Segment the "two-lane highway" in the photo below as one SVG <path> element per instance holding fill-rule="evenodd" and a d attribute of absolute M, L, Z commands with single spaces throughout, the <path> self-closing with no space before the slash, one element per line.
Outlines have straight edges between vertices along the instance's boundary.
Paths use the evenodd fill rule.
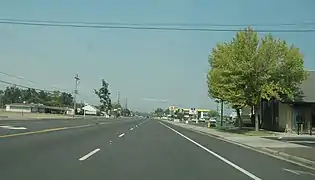
<path fill-rule="evenodd" d="M 167 180 L 218 179 L 232 179 L 236 180 L 251 179 L 257 180 L 262 179 L 275 179 L 298 180 L 315 179 L 315 173 L 311 170 L 246 149 L 197 133 L 154 120 L 140 119 L 126 119 L 124 120 L 109 120 L 89 126 L 55 131 L 0 138 L 0 167 L 1 179 L 14 179 L 33 180 L 42 179 L 53 180 L 74 179 L 78 180 L 95 179 L 103 179 L 158 180 L 163 179 Z"/>

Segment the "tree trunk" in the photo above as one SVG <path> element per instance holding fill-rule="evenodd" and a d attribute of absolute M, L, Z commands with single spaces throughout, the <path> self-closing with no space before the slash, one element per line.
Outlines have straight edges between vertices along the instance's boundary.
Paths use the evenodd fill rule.
<path fill-rule="evenodd" d="M 255 122 L 255 131 L 259 131 L 259 125 L 258 112 L 258 106 L 255 106 L 254 110 Z"/>
<path fill-rule="evenodd" d="M 221 116 L 220 114 L 221 118 L 221 124 L 220 122 L 222 128 L 223 124 L 223 107 L 224 109 L 223 104 L 223 100 L 221 100 Z"/>
<path fill-rule="evenodd" d="M 240 109 L 236 109 L 238 122 L 239 129 L 242 129 L 243 125 L 242 117 L 241 116 Z"/>

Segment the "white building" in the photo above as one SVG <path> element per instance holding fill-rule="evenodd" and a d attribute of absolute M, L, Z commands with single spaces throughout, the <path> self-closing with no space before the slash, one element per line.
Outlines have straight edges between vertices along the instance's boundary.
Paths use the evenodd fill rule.
<path fill-rule="evenodd" d="M 38 110 L 38 109 L 35 105 L 31 104 L 15 103 L 10 104 L 5 105 L 6 107 L 6 111 L 15 112 L 37 112 Z"/>
<path fill-rule="evenodd" d="M 84 115 L 97 115 L 97 114 L 99 110 L 96 108 L 90 105 L 87 104 L 82 108 L 84 112 Z"/>

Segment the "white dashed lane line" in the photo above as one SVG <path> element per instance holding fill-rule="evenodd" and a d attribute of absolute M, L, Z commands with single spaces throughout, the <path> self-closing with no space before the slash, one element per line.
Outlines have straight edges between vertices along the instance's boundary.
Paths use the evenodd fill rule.
<path fill-rule="evenodd" d="M 98 152 L 99 151 L 101 150 L 98 148 L 94 150 L 80 158 L 79 161 L 83 161 L 87 159 L 93 155 L 94 154 Z"/>
<path fill-rule="evenodd" d="M 126 134 L 124 133 L 123 133 L 118 136 L 118 137 L 122 137 Z"/>

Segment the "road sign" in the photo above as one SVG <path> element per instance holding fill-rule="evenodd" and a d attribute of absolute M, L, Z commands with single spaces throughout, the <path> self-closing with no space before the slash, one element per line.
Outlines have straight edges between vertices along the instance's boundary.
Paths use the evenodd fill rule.
<path fill-rule="evenodd" d="M 197 112 L 196 108 L 190 108 L 189 110 L 189 114 L 192 115 L 193 115 L 197 114 Z"/>
<path fill-rule="evenodd" d="M 172 111 L 176 110 L 175 109 L 175 106 L 169 106 L 169 110 Z"/>

